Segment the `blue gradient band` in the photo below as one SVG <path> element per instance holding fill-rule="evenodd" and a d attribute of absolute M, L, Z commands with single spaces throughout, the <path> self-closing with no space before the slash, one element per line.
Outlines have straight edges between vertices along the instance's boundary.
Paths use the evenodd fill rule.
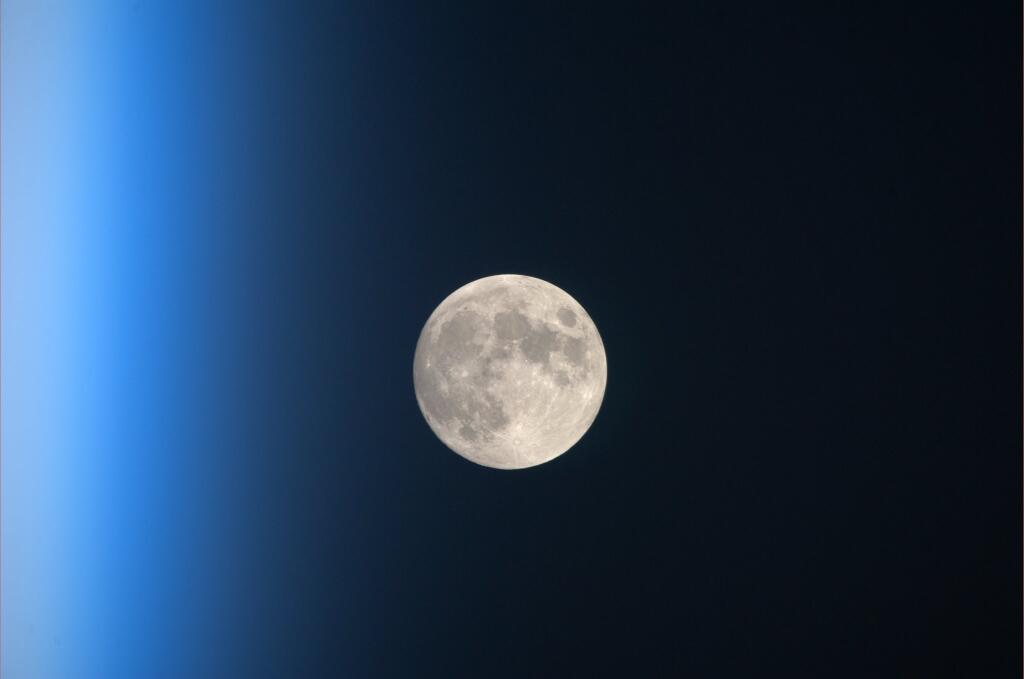
<path fill-rule="evenodd" d="M 232 387 L 248 323 L 239 301 L 258 287 L 242 272 L 259 192 L 250 150 L 259 146 L 260 131 L 243 116 L 257 106 L 252 21 L 245 13 L 212 12 L 205 3 L 37 2 L 3 2 L 2 479 L 2 675 L 18 679 L 217 676 L 227 667 L 238 670 L 245 621 L 234 614 L 247 582 L 230 556 L 238 547 L 240 456 L 235 423 L 246 406 Z"/>

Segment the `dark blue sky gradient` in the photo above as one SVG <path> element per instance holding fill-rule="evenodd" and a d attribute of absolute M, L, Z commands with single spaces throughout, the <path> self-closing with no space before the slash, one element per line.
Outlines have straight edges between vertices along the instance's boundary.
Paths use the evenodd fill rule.
<path fill-rule="evenodd" d="M 573 11 L 521 5 L 182 3 L 118 0 L 100 4 L 4 2 L 2 12 L 2 673 L 5 678 L 664 676 L 1021 676 L 1021 8 L 962 3 L 785 5 L 690 3 L 664 13 L 593 5 Z M 567 290 L 589 310 L 606 341 L 610 382 L 601 414 L 579 445 L 553 463 L 513 473 L 475 467 L 442 447 L 419 415 L 411 384 L 412 353 L 422 323 L 445 295 L 468 281 L 498 272 L 537 275 Z"/>

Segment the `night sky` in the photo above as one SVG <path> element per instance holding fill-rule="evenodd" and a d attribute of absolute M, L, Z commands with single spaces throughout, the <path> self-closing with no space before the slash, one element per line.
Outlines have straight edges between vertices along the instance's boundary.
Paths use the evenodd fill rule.
<path fill-rule="evenodd" d="M 1022 672 L 1022 369 L 1021 12 L 1020 3 L 675 3 L 672 11 L 598 4 L 454 3 L 34 3 L 2 3 L 2 673 L 5 679 L 216 677 L 1020 677 Z M 605 402 L 591 430 L 565 455 L 533 469 L 497 472 L 452 454 L 430 431 L 413 396 L 412 357 L 421 326 L 442 298 L 468 281 L 500 272 L 537 276 L 566 290 L 591 313 L 606 346 L 609 370 Z"/>

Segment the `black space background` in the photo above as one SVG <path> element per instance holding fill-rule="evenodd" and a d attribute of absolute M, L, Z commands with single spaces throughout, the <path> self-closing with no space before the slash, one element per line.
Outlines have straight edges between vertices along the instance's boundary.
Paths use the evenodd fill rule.
<path fill-rule="evenodd" d="M 265 395 L 254 400 L 251 495 L 252 673 L 279 676 L 700 676 L 1015 677 L 1021 675 L 1021 16 L 1019 3 L 701 3 L 660 11 L 630 6 L 463 3 L 281 10 L 269 35 L 266 79 L 281 88 L 267 118 L 267 183 L 266 273 L 257 307 L 265 320 L 251 358 Z M 550 464 L 519 472 L 498 472 L 466 463 L 434 438 L 417 409 L 410 378 L 413 350 L 423 321 L 448 293 L 472 279 L 498 273 L 532 274 L 564 288 L 585 306 L 603 334 L 609 361 L 609 388 L 594 427 L 574 449 Z"/>

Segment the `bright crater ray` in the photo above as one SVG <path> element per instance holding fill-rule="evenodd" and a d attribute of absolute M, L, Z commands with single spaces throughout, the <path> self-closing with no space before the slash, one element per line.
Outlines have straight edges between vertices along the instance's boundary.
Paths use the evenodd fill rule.
<path fill-rule="evenodd" d="M 414 386 L 420 409 L 434 433 L 452 450 L 478 464 L 501 469 L 524 468 L 544 463 L 565 452 L 583 436 L 594 420 L 602 402 L 607 378 L 606 356 L 598 330 L 582 306 L 561 289 L 542 280 L 522 275 L 499 275 L 480 279 L 458 289 L 441 303 L 426 322 L 417 344 L 414 361 Z"/>

